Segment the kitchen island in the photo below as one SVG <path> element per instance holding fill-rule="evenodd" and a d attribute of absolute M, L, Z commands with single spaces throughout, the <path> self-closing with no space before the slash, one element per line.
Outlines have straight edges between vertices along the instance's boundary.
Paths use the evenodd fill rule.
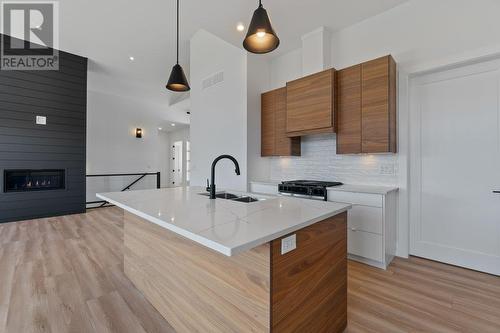
<path fill-rule="evenodd" d="M 178 188 L 97 194 L 100 198 L 124 209 L 125 273 L 150 302 L 178 332 L 343 332 L 347 322 L 347 228 L 346 224 L 348 204 L 284 197 L 257 197 L 258 201 L 248 203 L 224 199 L 209 200 L 202 187 L 182 187 Z"/>

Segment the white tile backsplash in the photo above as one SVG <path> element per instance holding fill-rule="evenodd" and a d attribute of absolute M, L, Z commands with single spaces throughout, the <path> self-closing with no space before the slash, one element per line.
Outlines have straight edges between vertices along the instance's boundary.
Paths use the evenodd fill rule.
<path fill-rule="evenodd" d="M 325 135 L 315 135 L 302 137 L 302 156 L 298 157 L 280 157 L 272 158 L 270 176 L 273 181 L 300 179 L 322 180 L 329 181 L 339 181 L 350 184 L 382 185 L 391 186 L 397 186 L 398 182 L 398 158 L 397 154 L 375 154 L 341 155 L 336 154 L 336 134 L 327 134 Z"/>

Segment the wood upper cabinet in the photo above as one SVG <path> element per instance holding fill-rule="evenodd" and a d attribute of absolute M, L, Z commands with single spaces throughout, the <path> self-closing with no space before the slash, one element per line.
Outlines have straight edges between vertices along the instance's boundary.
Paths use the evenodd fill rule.
<path fill-rule="evenodd" d="M 289 137 L 295 137 L 310 134 L 335 132 L 335 79 L 336 73 L 335 69 L 330 69 L 292 81 L 287 83 L 286 90 L 287 94 L 286 101 L 286 132 Z"/>
<path fill-rule="evenodd" d="M 392 56 L 386 56 L 351 67 L 339 71 L 337 83 L 338 88 L 338 107 L 337 114 L 338 120 L 337 143 L 337 153 L 341 154 L 364 153 L 397 153 L 396 122 L 396 64 Z"/>
<path fill-rule="evenodd" d="M 362 148 L 361 137 L 361 64 L 338 71 L 337 79 L 338 98 L 337 121 L 337 154 L 357 153 L 361 153 Z"/>
<path fill-rule="evenodd" d="M 273 156 L 275 152 L 275 98 L 273 92 L 269 92 L 261 95 L 261 156 Z"/>
<path fill-rule="evenodd" d="M 261 156 L 300 156 L 301 152 L 300 137 L 292 138 L 287 137 L 286 130 L 286 97 L 287 93 L 285 87 L 261 94 Z"/>
<path fill-rule="evenodd" d="M 361 110 L 362 114 L 361 120 L 362 132 L 362 153 L 373 153 L 396 152 L 396 65 L 394 60 L 390 55 L 382 58 L 376 59 L 362 64 L 362 106 Z"/>

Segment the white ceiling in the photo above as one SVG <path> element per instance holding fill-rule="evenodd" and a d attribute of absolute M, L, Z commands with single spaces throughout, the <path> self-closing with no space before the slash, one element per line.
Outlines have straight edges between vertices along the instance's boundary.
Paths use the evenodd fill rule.
<path fill-rule="evenodd" d="M 104 91 L 113 94 L 143 99 L 158 106 L 158 111 L 162 118 L 177 121 L 181 115 L 168 114 L 168 105 L 177 99 L 184 97 L 167 91 L 164 87 L 175 59 L 175 0 L 60 0 L 60 49 L 88 57 L 90 61 L 89 89 Z M 274 27 L 281 40 L 281 44 L 278 50 L 268 56 L 276 56 L 290 50 L 300 47 L 301 35 L 323 25 L 334 31 L 356 23 L 385 11 L 408 0 L 263 0 L 263 4 L 269 13 Z M 244 34 L 236 30 L 236 23 L 243 22 L 246 27 L 259 1 L 241 0 L 181 0 L 181 65 L 189 72 L 188 40 L 198 29 L 203 28 L 240 47 Z M 129 59 L 130 55 L 136 58 L 132 63 Z"/>

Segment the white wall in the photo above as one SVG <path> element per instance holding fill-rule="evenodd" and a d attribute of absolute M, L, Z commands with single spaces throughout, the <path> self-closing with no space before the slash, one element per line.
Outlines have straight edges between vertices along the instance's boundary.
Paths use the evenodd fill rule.
<path fill-rule="evenodd" d="M 247 122 L 248 126 L 247 133 L 247 143 L 248 149 L 247 153 L 248 163 L 248 179 L 264 179 L 268 178 L 270 170 L 270 159 L 261 157 L 261 94 L 269 89 L 270 81 L 269 63 L 263 56 L 248 54 L 247 59 L 247 77 L 248 81 L 247 90 Z"/>
<path fill-rule="evenodd" d="M 291 81 L 296 79 L 302 77 L 302 49 L 297 49 L 272 59 L 270 63 L 270 89 L 276 89 L 285 86 L 287 81 Z"/>
<path fill-rule="evenodd" d="M 412 0 L 381 14 L 333 34 L 332 39 L 332 62 L 334 67 L 341 68 L 373 58 L 391 53 L 398 63 L 399 67 L 410 71 L 427 63 L 434 63 L 444 58 L 491 46 L 500 46 L 499 32 L 500 28 L 500 21 L 497 16 L 500 11 L 500 1 L 494 0 L 441 0 L 437 1 L 429 0 Z"/>
<path fill-rule="evenodd" d="M 228 160 L 221 161 L 218 165 L 216 176 L 216 185 L 220 188 L 247 190 L 247 53 L 206 31 L 200 30 L 191 39 L 190 76 L 191 92 L 191 119 L 190 130 L 192 154 L 192 173 L 191 184 L 195 186 L 206 186 L 206 179 L 210 177 L 210 169 L 212 161 L 220 154 L 230 154 L 238 160 L 241 170 L 241 176 L 236 176 L 232 162 Z M 224 81 L 205 89 L 202 88 L 202 81 L 207 78 L 221 71 L 224 73 Z"/>
<path fill-rule="evenodd" d="M 168 137 L 158 132 L 157 125 L 158 119 L 149 113 L 156 107 L 143 102 L 89 90 L 87 100 L 87 161 L 86 170 L 87 174 L 161 172 L 163 185 L 167 185 L 168 163 Z M 90 196 L 96 191 L 103 191 L 118 190 L 130 183 L 133 177 L 103 178 L 88 179 L 88 192 Z M 149 175 L 145 180 L 135 188 L 146 187 L 155 187 L 156 179 Z M 143 128 L 143 138 L 138 140 L 135 136 L 135 128 Z"/>

